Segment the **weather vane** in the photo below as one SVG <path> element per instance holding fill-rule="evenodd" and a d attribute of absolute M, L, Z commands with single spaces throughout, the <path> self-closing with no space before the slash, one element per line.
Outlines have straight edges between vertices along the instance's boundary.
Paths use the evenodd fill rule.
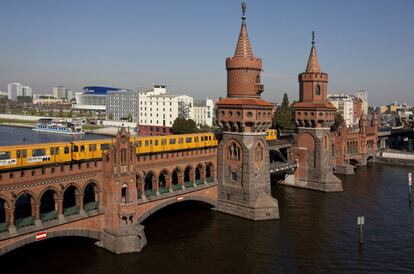
<path fill-rule="evenodd" d="M 312 31 L 312 44 L 315 44 L 315 31 Z"/>
<path fill-rule="evenodd" d="M 242 16 L 243 14 L 242 19 L 246 19 L 246 15 L 245 17 L 246 11 L 246 2 L 244 1 L 243 0 L 241 4 L 242 10 Z"/>

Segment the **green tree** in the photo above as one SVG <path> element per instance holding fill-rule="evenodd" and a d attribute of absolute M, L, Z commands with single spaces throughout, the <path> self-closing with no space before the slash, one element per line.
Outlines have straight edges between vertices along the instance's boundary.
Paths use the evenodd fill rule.
<path fill-rule="evenodd" d="M 114 114 L 110 113 L 108 115 L 108 120 L 113 120 L 113 115 Z"/>
<path fill-rule="evenodd" d="M 199 131 L 194 120 L 190 119 L 186 120 L 185 118 L 179 117 L 177 118 L 176 118 L 171 129 L 171 132 L 175 134 L 182 134 L 195 133 Z"/>
<path fill-rule="evenodd" d="M 293 130 L 295 127 L 293 120 L 293 109 L 290 107 L 288 97 L 286 93 L 284 93 L 282 104 L 279 106 L 275 112 L 272 120 L 273 128 L 277 130 Z"/>
<path fill-rule="evenodd" d="M 334 123 L 331 127 L 331 131 L 337 131 L 337 129 L 345 125 L 345 121 L 342 115 L 338 112 L 335 113 L 335 118 Z"/>
<path fill-rule="evenodd" d="M 204 125 L 200 127 L 199 131 L 202 132 L 211 132 L 212 131 L 212 127 L 209 127 L 208 125 Z"/>

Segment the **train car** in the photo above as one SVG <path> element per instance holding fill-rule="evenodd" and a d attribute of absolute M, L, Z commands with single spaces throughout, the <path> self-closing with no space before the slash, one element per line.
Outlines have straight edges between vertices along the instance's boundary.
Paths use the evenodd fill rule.
<path fill-rule="evenodd" d="M 212 147 L 217 146 L 217 141 L 213 133 L 199 133 L 197 134 L 168 135 L 164 136 L 138 137 L 134 138 L 134 142 L 137 146 L 136 150 L 137 154 L 147 154 L 161 152 L 173 151 L 177 151 L 196 148 L 208 147 Z"/>
<path fill-rule="evenodd" d="M 71 142 L 72 148 L 72 160 L 77 161 L 96 159 L 102 158 L 103 153 L 105 153 L 110 147 L 112 140 L 110 139 L 103 139 L 99 140 L 93 140 L 77 141 Z"/>
<path fill-rule="evenodd" d="M 276 140 L 277 138 L 277 130 L 273 129 L 269 129 L 267 130 L 266 131 L 267 135 L 266 136 L 266 140 Z"/>
<path fill-rule="evenodd" d="M 48 143 L 46 144 L 33 144 L 21 146 L 14 146 L 0 147 L 0 170 L 12 169 L 17 168 L 24 168 L 42 165 L 45 165 L 58 163 L 69 162 L 72 160 L 71 155 L 71 147 L 70 143 Z"/>

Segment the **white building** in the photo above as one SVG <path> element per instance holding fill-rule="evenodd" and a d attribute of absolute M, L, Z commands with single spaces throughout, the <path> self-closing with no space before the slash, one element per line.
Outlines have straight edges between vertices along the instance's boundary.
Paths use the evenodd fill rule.
<path fill-rule="evenodd" d="M 52 93 L 54 98 L 59 99 L 65 99 L 69 100 L 72 99 L 73 95 L 73 92 L 69 89 L 64 86 L 55 86 L 54 88 L 53 86 L 53 91 Z"/>
<path fill-rule="evenodd" d="M 108 91 L 106 98 L 106 117 L 107 119 L 111 118 L 112 120 L 119 121 L 123 121 L 131 119 L 132 122 L 138 122 L 139 116 L 139 108 L 138 104 L 139 96 L 139 91 L 120 90 L 118 91 Z"/>
<path fill-rule="evenodd" d="M 341 114 L 345 121 L 347 127 L 354 125 L 353 112 L 353 100 L 352 96 L 344 94 L 328 94 L 328 99 L 337 109 L 337 111 Z"/>
<path fill-rule="evenodd" d="M 144 126 L 157 126 L 172 127 L 174 120 L 178 117 L 182 117 L 188 119 L 193 119 L 193 98 L 186 95 L 168 95 L 166 91 L 166 86 L 162 85 L 154 85 L 153 89 L 145 91 L 139 93 L 139 125 Z"/>
<path fill-rule="evenodd" d="M 9 84 L 8 85 L 8 99 L 13 101 L 17 101 L 17 97 L 22 96 L 32 96 L 32 90 L 30 87 L 22 85 L 23 84 L 17 83 L 11 83 Z"/>
<path fill-rule="evenodd" d="M 202 126 L 206 125 L 210 127 L 214 126 L 213 125 L 213 122 L 214 104 L 213 100 L 207 98 L 206 100 L 200 100 L 194 101 L 193 114 L 193 119 L 196 123 L 198 126 Z"/>
<path fill-rule="evenodd" d="M 362 101 L 364 114 L 368 115 L 368 105 L 369 107 L 368 100 L 368 92 L 365 90 L 357 90 L 356 92 L 355 90 L 354 96 L 361 99 Z"/>

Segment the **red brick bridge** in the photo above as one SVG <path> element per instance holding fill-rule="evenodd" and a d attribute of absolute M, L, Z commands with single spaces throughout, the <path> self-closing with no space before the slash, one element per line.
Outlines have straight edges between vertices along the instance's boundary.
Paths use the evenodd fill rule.
<path fill-rule="evenodd" d="M 155 212 L 170 204 L 187 201 L 197 201 L 215 206 L 217 201 L 217 185 L 216 181 L 217 147 L 136 156 L 134 145 L 130 142 L 128 134 L 123 128 L 116 138 L 114 144 L 100 161 L 73 163 L 27 170 L 4 172 L 0 175 L 0 211 L 0 255 L 22 246 L 42 239 L 67 236 L 78 236 L 91 238 L 97 240 L 97 244 L 116 253 L 134 252 L 139 251 L 146 245 L 144 230 L 141 222 Z"/>

